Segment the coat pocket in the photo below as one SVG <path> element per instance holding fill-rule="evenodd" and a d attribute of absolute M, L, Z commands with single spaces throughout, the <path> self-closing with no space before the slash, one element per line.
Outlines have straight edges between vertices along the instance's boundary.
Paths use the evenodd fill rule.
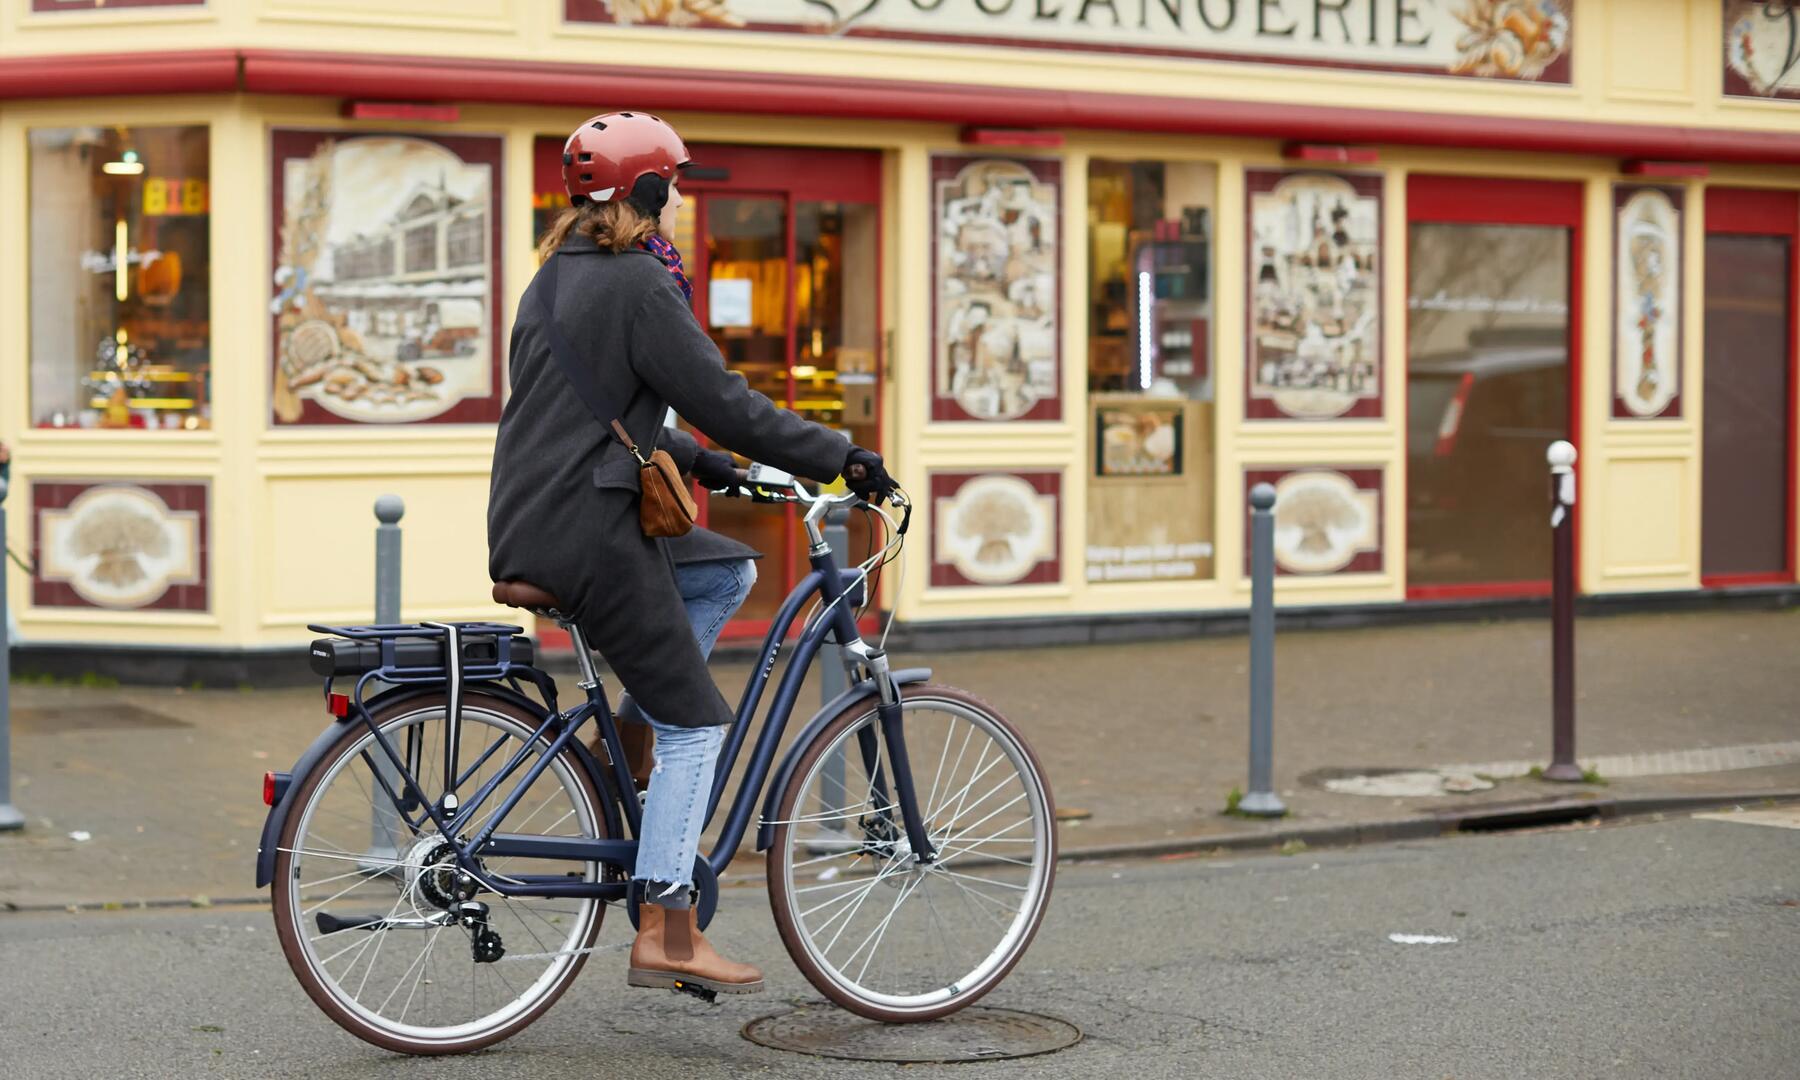
<path fill-rule="evenodd" d="M 636 493 L 640 491 L 639 464 L 624 448 L 616 443 L 609 443 L 603 452 L 601 461 L 592 469 L 592 485 L 599 489 L 622 490 Z"/>

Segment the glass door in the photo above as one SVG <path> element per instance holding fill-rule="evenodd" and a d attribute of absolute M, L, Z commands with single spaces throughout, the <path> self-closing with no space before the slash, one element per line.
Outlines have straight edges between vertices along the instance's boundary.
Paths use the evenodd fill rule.
<path fill-rule="evenodd" d="M 1701 566 L 1703 584 L 1714 587 L 1792 581 L 1795 526 L 1793 512 L 1795 283 L 1796 235 L 1800 230 L 1800 202 L 1793 193 L 1712 188 L 1706 192 L 1707 233 L 1705 249 Z"/>
<path fill-rule="evenodd" d="M 1408 184 L 1407 531 L 1407 593 L 1414 598 L 1548 593 L 1551 558 L 1545 451 L 1554 440 L 1575 437 L 1572 401 L 1579 313 L 1580 187 L 1574 184 L 1416 176 Z"/>
<path fill-rule="evenodd" d="M 682 230 L 693 229 L 689 262 L 694 276 L 696 314 L 731 368 L 744 376 L 751 387 L 811 420 L 838 429 L 857 444 L 879 449 L 879 157 L 873 153 L 695 146 L 696 165 L 681 182 L 690 208 Z M 797 513 L 727 499 L 705 500 L 702 523 L 764 552 L 757 585 L 726 637 L 760 636 L 792 585 L 809 570 Z M 860 515 L 850 522 L 852 559 L 860 559 L 873 538 Z"/>

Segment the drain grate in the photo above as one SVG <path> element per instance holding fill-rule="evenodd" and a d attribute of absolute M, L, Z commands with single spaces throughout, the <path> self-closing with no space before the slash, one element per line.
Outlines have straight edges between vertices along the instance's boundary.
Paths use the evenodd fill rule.
<path fill-rule="evenodd" d="M 192 727 L 189 723 L 164 714 L 132 704 L 116 704 L 17 708 L 12 711 L 12 718 L 16 729 L 23 733 L 52 734 L 81 731 Z"/>
<path fill-rule="evenodd" d="M 1006 1009 L 972 1006 L 935 1022 L 893 1025 L 870 1021 L 821 1003 L 755 1019 L 744 1026 L 742 1034 L 752 1042 L 774 1049 L 845 1060 L 909 1063 L 951 1063 L 1028 1057 L 1063 1049 L 1077 1043 L 1083 1035 L 1075 1025 L 1054 1017 Z"/>

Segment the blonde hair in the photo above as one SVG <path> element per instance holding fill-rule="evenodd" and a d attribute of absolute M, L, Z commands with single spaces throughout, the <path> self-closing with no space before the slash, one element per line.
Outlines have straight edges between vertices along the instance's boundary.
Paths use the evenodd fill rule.
<path fill-rule="evenodd" d="M 637 246 L 658 232 L 658 221 L 646 216 L 634 205 L 626 200 L 603 202 L 588 200 L 581 204 L 564 209 L 541 237 L 536 250 L 540 263 L 549 258 L 566 240 L 572 231 L 590 237 L 603 250 L 617 253 Z"/>

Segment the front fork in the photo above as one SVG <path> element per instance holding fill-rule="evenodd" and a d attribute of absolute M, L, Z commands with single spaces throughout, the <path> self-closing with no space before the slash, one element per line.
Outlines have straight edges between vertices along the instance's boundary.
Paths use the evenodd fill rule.
<path fill-rule="evenodd" d="M 891 831 L 891 807 L 897 802 L 910 849 L 919 864 L 929 864 L 935 860 L 935 851 L 930 841 L 926 822 L 919 803 L 904 734 L 903 709 L 898 689 L 891 676 L 889 662 L 885 653 L 857 639 L 843 650 L 867 669 L 878 689 L 877 717 L 882 739 L 886 744 L 895 798 L 889 799 L 874 728 L 867 726 L 858 729 L 857 738 L 865 769 L 871 777 L 872 795 L 881 809 L 877 818 Z"/>

